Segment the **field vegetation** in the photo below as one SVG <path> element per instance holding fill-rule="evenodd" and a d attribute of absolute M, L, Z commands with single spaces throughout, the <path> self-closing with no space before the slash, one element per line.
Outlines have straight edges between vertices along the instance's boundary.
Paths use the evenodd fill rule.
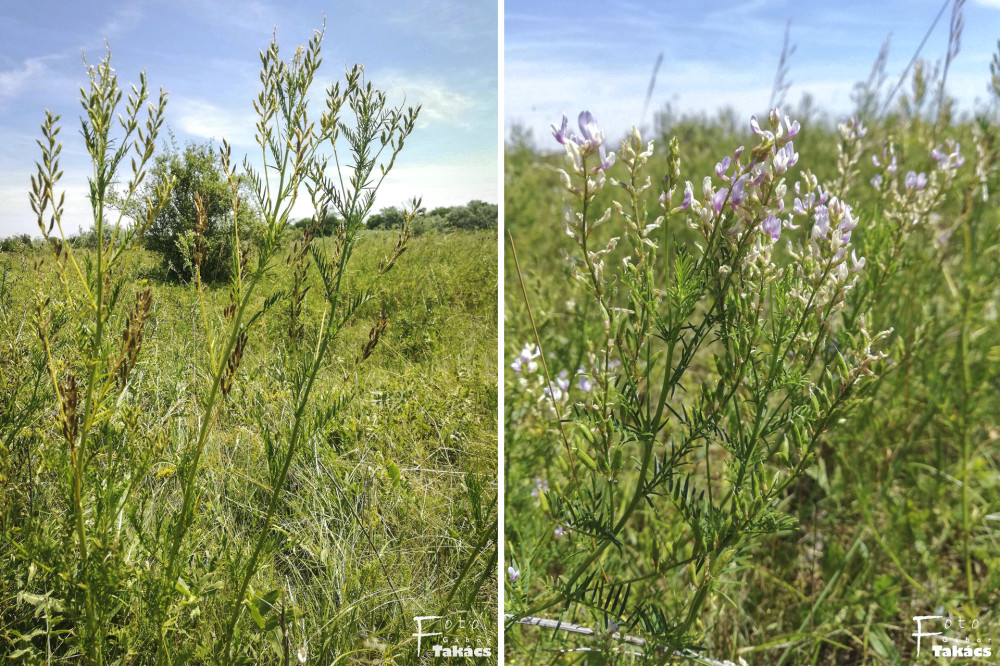
<path fill-rule="evenodd" d="M 32 198 L 45 240 L 7 239 L 0 248 L 0 657 L 3 663 L 165 664 L 170 663 L 418 663 L 415 616 L 446 616 L 449 643 L 495 648 L 497 545 L 497 274 L 495 229 L 412 235 L 418 201 L 395 230 L 368 230 L 378 185 L 413 128 L 419 109 L 393 108 L 356 66 L 327 95 L 325 108 L 306 107 L 306 93 L 320 62 L 320 31 L 289 60 L 280 59 L 276 42 L 263 51 L 258 131 L 263 171 L 248 161 L 238 168 L 227 144 L 155 151 L 169 112 L 166 94 L 151 98 L 144 75 L 130 94 L 122 92 L 108 58 L 90 68 L 84 95 L 83 139 L 96 164 L 91 185 L 94 228 L 72 240 L 64 233 L 59 185 L 60 118 L 46 117 Z M 289 216 L 296 198 L 308 197 L 316 209 L 308 224 L 293 227 Z M 352 171 L 341 180 L 325 152 L 335 149 Z M 444 631 L 425 620 L 422 631 Z"/>
<path fill-rule="evenodd" d="M 505 358 L 505 562 L 507 659 L 512 663 L 630 663 L 634 660 L 810 664 L 911 663 L 917 655 L 915 616 L 939 616 L 923 623 L 923 631 L 941 631 L 959 647 L 1000 650 L 1000 491 L 1000 365 L 1000 173 L 1000 54 L 984 77 L 992 95 L 989 107 L 961 113 L 947 95 L 944 69 L 919 61 L 896 96 L 884 76 L 884 52 L 868 81 L 857 85 L 853 118 L 830 118 L 808 101 L 748 119 L 723 111 L 712 117 L 660 113 L 653 132 L 633 133 L 618 144 L 602 136 L 592 116 L 553 126 L 555 140 L 515 128 L 505 152 L 506 273 Z M 924 637 L 920 663 L 937 663 Z M 539 619 L 573 625 L 562 630 L 538 627 Z M 956 55 L 960 16 L 948 55 Z"/>

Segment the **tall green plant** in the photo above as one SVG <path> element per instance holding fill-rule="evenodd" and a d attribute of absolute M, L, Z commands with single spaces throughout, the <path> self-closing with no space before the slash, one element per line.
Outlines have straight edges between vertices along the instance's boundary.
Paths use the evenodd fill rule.
<path fill-rule="evenodd" d="M 28 572 L 17 600 L 45 619 L 45 654 L 58 657 L 82 656 L 95 665 L 153 652 L 157 663 L 182 662 L 209 654 L 224 664 L 250 659 L 243 646 L 256 638 L 240 628 L 244 611 L 250 607 L 254 622 L 281 591 L 260 595 L 252 590 L 264 556 L 273 545 L 272 530 L 292 464 L 305 442 L 317 437 L 356 391 L 315 399 L 314 386 L 347 327 L 355 323 L 375 296 L 375 284 L 389 272 L 406 249 L 419 199 L 405 216 L 398 243 L 369 276 L 350 274 L 351 259 L 379 188 L 415 126 L 419 108 L 392 107 L 385 94 L 366 80 L 361 65 L 347 70 L 346 81 L 328 88 L 321 113 L 311 113 L 307 99 L 319 65 L 322 30 L 288 60 L 281 60 L 276 41 L 261 53 L 263 87 L 255 103 L 260 167 L 246 157 L 238 170 L 225 141 L 219 155 L 225 190 L 192 194 L 191 264 L 198 308 L 194 379 L 185 390 L 195 407 L 194 431 L 149 431 L 138 416 L 147 408 L 131 391 L 143 353 L 144 333 L 154 309 L 152 289 L 131 287 L 124 278 L 131 248 L 167 207 L 176 178 L 165 172 L 143 189 L 163 118 L 166 92 L 150 105 L 144 73 L 118 116 L 122 94 L 108 56 L 90 71 L 90 88 L 83 91 L 83 138 L 95 166 L 89 189 L 98 249 L 90 253 L 69 247 L 62 229 L 63 197 L 55 192 L 61 176 L 58 117 L 48 114 L 42 128 L 42 157 L 32 183 L 32 202 L 60 277 L 55 293 L 39 281 L 36 326 L 58 412 L 63 447 L 40 449 L 41 465 L 58 472 L 68 521 L 61 527 L 35 515 L 12 546 Z M 255 412 L 265 443 L 268 468 L 258 526 L 250 543 L 231 543 L 223 548 L 229 570 L 201 571 L 194 550 L 208 528 L 200 521 L 206 451 L 269 309 L 288 303 L 291 333 L 276 347 L 284 358 L 288 421 L 270 423 L 263 407 Z M 337 219 L 332 252 L 312 243 L 308 232 L 291 254 L 289 285 L 272 285 L 291 211 L 304 190 L 313 205 L 315 222 Z M 203 281 L 207 232 L 216 214 L 230 219 L 228 302 L 219 311 Z M 193 640 L 189 630 L 200 615 L 199 600 L 222 587 L 218 636 Z M 316 269 L 323 287 L 323 311 L 318 321 L 303 316 L 305 273 Z M 165 455 L 177 456 L 161 503 L 149 503 L 153 462 Z M 351 355 L 355 369 L 372 355 L 389 322 L 386 314 L 377 314 L 366 341 Z M 256 251 L 247 242 L 244 212 L 249 206 L 260 211 L 265 227 Z M 8 399 L 30 421 L 22 380 Z M 118 627 L 133 613 L 140 615 L 138 635 L 125 635 Z M 37 632 L 18 639 L 26 645 L 16 656 L 36 655 Z M 11 459 L 5 433 L 0 483 Z M 217 210 L 219 195 L 224 195 L 229 214 Z M 257 626 L 271 632 L 278 615 Z M 120 172 L 130 163 L 132 175 L 124 181 Z M 174 404 L 159 422 L 169 423 Z M 141 599 L 142 610 L 125 604 Z"/>
<path fill-rule="evenodd" d="M 549 464 L 536 484 L 536 495 L 550 526 L 543 531 L 528 516 L 524 527 L 508 513 L 508 610 L 515 619 L 558 608 L 590 614 L 609 638 L 620 628 L 642 633 L 649 645 L 670 651 L 688 649 L 698 641 L 698 617 L 720 580 L 745 561 L 750 547 L 766 535 L 790 530 L 796 521 L 778 504 L 815 460 L 819 438 L 848 412 L 885 357 L 875 346 L 890 333 L 869 334 L 863 311 L 852 311 L 846 298 L 867 263 L 851 245 L 858 218 L 842 197 L 848 190 L 848 180 L 825 186 L 806 170 L 795 185 L 792 206 L 785 175 L 800 160 L 792 142 L 800 126 L 772 109 L 767 130 L 751 121 L 757 144 L 722 157 L 696 197 L 691 181 L 682 186 L 678 141 L 670 143 L 658 218 L 651 217 L 646 195 L 652 184 L 644 169 L 654 150 L 635 129 L 620 145 L 625 177 L 612 182 L 606 174 L 615 162 L 589 112 L 580 115 L 580 135 L 572 134 L 565 120 L 553 133 L 565 147 L 568 169 L 559 173 L 568 202 L 563 227 L 579 248 L 569 259 L 571 274 L 590 307 L 576 335 L 597 331 L 597 339 L 573 338 L 582 360 L 573 385 L 568 368 L 557 373 L 547 358 L 553 347 L 537 332 L 513 362 L 521 420 L 556 418 Z M 845 129 L 845 169 L 852 168 L 864 128 L 853 124 Z M 653 593 L 660 578 L 671 578 L 691 594 L 663 598 Z M 595 196 L 611 182 L 621 189 L 612 207 L 595 211 Z M 595 229 L 616 220 L 621 235 L 598 242 Z M 681 226 L 693 229 L 697 240 L 689 245 L 678 239 Z M 556 576 L 540 557 L 544 551 L 559 560 Z M 782 236 L 790 242 L 786 253 L 776 243 Z"/>
<path fill-rule="evenodd" d="M 136 196 L 152 158 L 167 98 L 162 90 L 156 102 L 147 105 L 149 94 L 145 73 L 141 73 L 139 87 L 132 87 L 122 116 L 117 113 L 124 94 L 110 65 L 110 51 L 98 66 L 88 66 L 89 87 L 80 90 L 85 114 L 81 122 L 84 144 L 94 163 L 88 186 L 98 249 L 82 256 L 68 246 L 62 224 L 64 195 L 55 194 L 62 172 L 59 167 L 58 117 L 48 113 L 42 127 L 42 157 L 32 181 L 31 203 L 58 270 L 62 290 L 54 294 L 38 292 L 36 326 L 45 353 L 65 448 L 56 458 L 68 453 L 62 489 L 67 507 L 68 528 L 74 537 L 71 547 L 62 552 L 43 551 L 39 554 L 24 552 L 28 560 L 54 574 L 68 616 L 78 627 L 79 649 L 91 663 L 103 664 L 108 626 L 116 612 L 115 591 L 122 566 L 115 525 L 121 504 L 134 492 L 150 457 L 123 451 L 114 442 L 123 429 L 116 423 L 117 405 L 136 363 L 151 302 L 149 289 L 135 291 L 133 305 L 123 317 L 127 289 L 118 272 L 124 254 L 161 209 L 173 184 L 164 181 L 154 191 L 148 205 L 149 218 L 128 226 L 119 210 L 116 216 L 109 208 L 121 165 L 132 164 L 123 195 L 127 205 Z M 53 326 L 55 319 L 75 314 L 75 329 L 64 333 Z M 61 355 L 56 346 L 58 334 L 72 339 Z M 121 475 L 115 472 L 131 467 L 131 474 Z M 124 431 L 130 430 L 127 416 Z"/>

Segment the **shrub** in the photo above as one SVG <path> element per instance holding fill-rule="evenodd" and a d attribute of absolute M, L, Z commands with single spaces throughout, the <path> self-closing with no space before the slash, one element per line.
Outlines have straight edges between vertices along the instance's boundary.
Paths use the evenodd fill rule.
<path fill-rule="evenodd" d="M 396 207 L 383 208 L 379 213 L 370 216 L 367 222 L 368 229 L 398 229 L 402 227 L 404 222 L 405 217 L 403 211 Z"/>
<path fill-rule="evenodd" d="M 498 227 L 498 204 L 490 204 L 477 200 L 472 200 L 465 206 L 452 208 L 447 214 L 446 218 L 449 226 L 459 230 L 492 229 Z"/>
<path fill-rule="evenodd" d="M 9 252 L 19 252 L 32 249 L 34 245 L 34 241 L 30 235 L 26 234 L 18 235 L 0 239 L 0 251 Z"/>
<path fill-rule="evenodd" d="M 238 222 L 240 242 L 254 247 L 261 239 L 263 228 L 261 218 L 249 201 L 245 187 L 241 184 L 242 198 L 235 217 L 230 203 L 230 187 L 218 153 L 209 142 L 188 144 L 181 152 L 172 144 L 154 160 L 144 190 L 147 195 L 172 182 L 172 194 L 164 207 L 151 223 L 144 237 L 144 246 L 159 255 L 165 268 L 187 281 L 194 276 L 194 256 L 199 251 L 201 278 L 207 282 L 228 279 L 233 273 L 234 218 Z M 138 220 L 144 219 L 149 211 L 141 197 L 130 208 L 131 216 Z M 195 200 L 200 197 L 204 207 L 203 224 L 199 226 Z"/>

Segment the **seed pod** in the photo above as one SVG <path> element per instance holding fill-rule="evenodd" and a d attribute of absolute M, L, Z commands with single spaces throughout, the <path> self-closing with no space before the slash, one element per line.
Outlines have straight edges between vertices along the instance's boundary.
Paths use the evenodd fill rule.
<path fill-rule="evenodd" d="M 246 332 L 240 334 L 236 341 L 234 348 L 230 356 L 220 382 L 220 387 L 224 395 L 228 396 L 232 386 L 236 371 L 238 370 L 247 341 Z"/>
<path fill-rule="evenodd" d="M 78 432 L 79 418 L 78 413 L 79 395 L 75 375 L 70 373 L 65 383 L 60 386 L 60 396 L 62 409 L 61 416 L 61 423 L 63 435 L 72 450 L 75 446 Z"/>
<path fill-rule="evenodd" d="M 593 458 L 592 458 L 584 451 L 576 447 L 574 450 L 576 454 L 583 464 L 589 469 L 594 472 L 598 471 L 597 465 Z"/>

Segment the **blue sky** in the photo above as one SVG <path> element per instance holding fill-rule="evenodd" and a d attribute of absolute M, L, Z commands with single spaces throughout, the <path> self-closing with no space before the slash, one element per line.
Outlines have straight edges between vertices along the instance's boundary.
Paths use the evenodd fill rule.
<path fill-rule="evenodd" d="M 61 114 L 67 231 L 91 225 L 85 192 L 89 163 L 80 135 L 78 89 L 87 80 L 81 52 L 94 64 L 102 58 L 108 40 L 120 84 L 127 87 L 145 68 L 151 88 L 170 91 L 165 120 L 181 146 L 190 141 L 227 138 L 236 154 L 254 150 L 252 100 L 258 91 L 259 51 L 267 47 L 274 29 L 285 58 L 328 18 L 322 65 L 314 85 L 317 92 L 344 74 L 344 67 L 363 62 L 368 80 L 389 91 L 392 101 L 424 105 L 418 125 L 380 193 L 376 208 L 400 204 L 422 194 L 425 206 L 457 205 L 475 199 L 498 202 L 498 16 L 496 3 L 443 0 L 324 2 L 317 0 L 165 0 L 80 2 L 41 0 L 34 2 L 5 2 L 0 10 L 0 237 L 23 232 L 38 234 L 38 226 L 28 203 L 29 178 L 40 152 L 35 144 L 46 108 Z"/>
<path fill-rule="evenodd" d="M 791 43 L 797 47 L 790 61 L 788 103 L 797 104 L 805 91 L 812 95 L 817 105 L 836 117 L 852 110 L 850 94 L 855 83 L 867 78 L 884 39 L 891 34 L 886 75 L 894 86 L 943 4 L 942 0 L 910 0 L 813 2 L 790 0 L 727 0 L 712 2 L 575 0 L 552 2 L 508 0 L 505 7 L 504 122 L 507 133 L 515 122 L 531 130 L 539 147 L 548 148 L 549 126 L 565 113 L 573 120 L 582 108 L 591 110 L 610 138 L 617 138 L 631 126 L 652 127 L 653 112 L 669 102 L 675 110 L 714 114 L 721 106 L 731 106 L 742 119 L 766 110 L 781 51 L 786 22 L 791 19 Z M 966 111 L 974 108 L 977 98 L 985 101 L 990 59 L 1000 36 L 1000 0 L 969 0 L 965 6 L 961 50 L 948 75 L 948 89 Z M 944 59 L 952 10 L 949 6 L 920 55 L 933 62 Z M 664 55 L 648 112 L 640 119 L 653 65 L 661 51 Z"/>

